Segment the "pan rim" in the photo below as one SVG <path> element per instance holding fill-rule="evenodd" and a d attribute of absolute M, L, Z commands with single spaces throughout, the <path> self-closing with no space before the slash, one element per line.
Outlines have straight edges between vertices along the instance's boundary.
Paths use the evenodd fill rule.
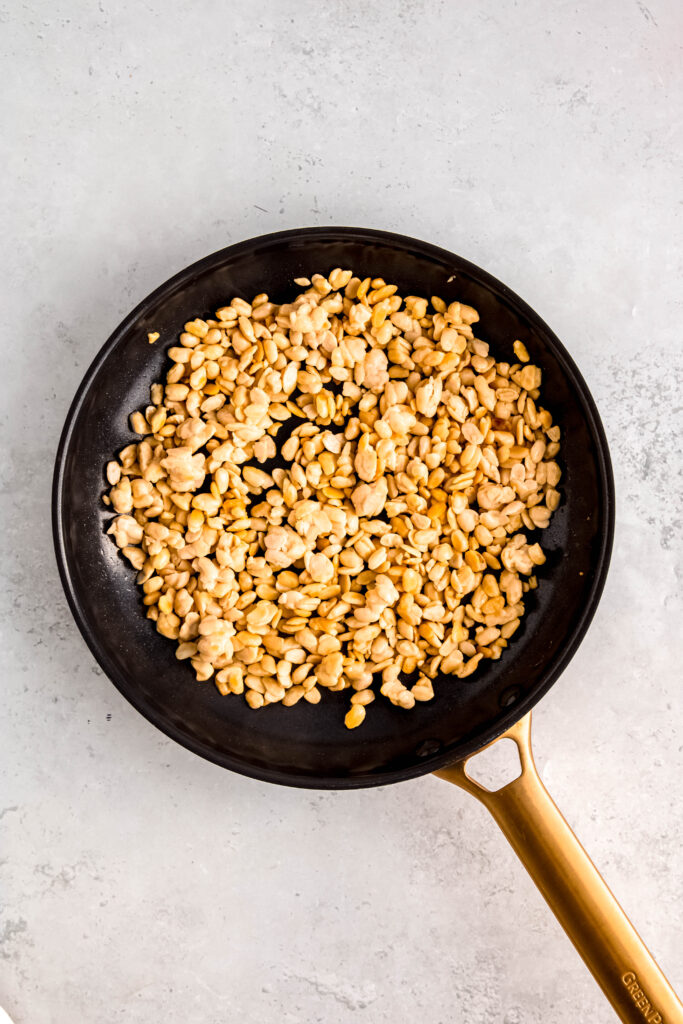
<path fill-rule="evenodd" d="M 603 592 L 611 556 L 615 524 L 615 487 L 610 455 L 605 433 L 593 396 L 569 352 L 542 318 L 512 289 L 475 264 L 439 246 L 401 234 L 366 227 L 334 226 L 296 228 L 255 236 L 213 252 L 179 271 L 147 295 L 119 324 L 100 348 L 83 376 L 67 412 L 57 449 L 52 485 L 52 534 L 58 570 L 70 610 L 81 634 L 99 665 L 124 698 L 157 729 L 190 751 L 219 766 L 257 780 L 308 789 L 355 789 L 392 784 L 426 775 L 471 755 L 496 739 L 541 700 L 569 664 L 589 628 Z M 543 676 L 541 682 L 473 739 L 460 745 L 457 759 L 448 749 L 409 767 L 379 773 L 354 776 L 309 776 L 274 767 L 255 765 L 228 754 L 219 754 L 211 747 L 183 732 L 148 703 L 109 659 L 107 651 L 84 617 L 81 599 L 72 578 L 64 533 L 62 498 L 66 458 L 76 422 L 90 388 L 100 368 L 133 324 L 160 298 L 222 262 L 265 244 L 327 237 L 331 242 L 347 239 L 359 242 L 388 244 L 420 256 L 456 263 L 460 270 L 471 273 L 480 283 L 512 304 L 527 321 L 539 331 L 554 353 L 581 399 L 589 431 L 593 440 L 600 487 L 601 506 L 598 511 L 604 524 L 593 580 L 581 615 Z"/>

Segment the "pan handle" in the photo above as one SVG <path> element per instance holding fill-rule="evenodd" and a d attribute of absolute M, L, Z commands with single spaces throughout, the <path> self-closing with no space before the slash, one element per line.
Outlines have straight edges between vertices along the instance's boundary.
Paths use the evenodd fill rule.
<path fill-rule="evenodd" d="M 493 816 L 595 978 L 620 1019 L 628 1024 L 683 1024 L 683 1007 L 660 969 L 543 785 L 533 759 L 530 737 L 531 714 L 527 714 L 499 738 L 512 739 L 517 745 L 522 769 L 519 777 L 492 793 L 467 774 L 468 758 L 438 771 L 438 776 L 459 786 L 481 801 Z"/>

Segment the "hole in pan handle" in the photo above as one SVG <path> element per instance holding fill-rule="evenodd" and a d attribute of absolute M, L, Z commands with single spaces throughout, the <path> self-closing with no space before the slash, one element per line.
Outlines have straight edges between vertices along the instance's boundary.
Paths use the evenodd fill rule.
<path fill-rule="evenodd" d="M 496 740 L 511 739 L 517 744 L 522 770 L 519 776 L 493 793 L 482 786 L 467 772 L 468 758 L 436 772 L 439 777 L 457 785 L 481 801 L 491 813 L 598 983 L 620 1019 L 629 1024 L 683 1024 L 683 1006 L 638 934 L 567 823 L 541 781 L 533 759 L 530 736 L 531 716 L 530 712 Z"/>

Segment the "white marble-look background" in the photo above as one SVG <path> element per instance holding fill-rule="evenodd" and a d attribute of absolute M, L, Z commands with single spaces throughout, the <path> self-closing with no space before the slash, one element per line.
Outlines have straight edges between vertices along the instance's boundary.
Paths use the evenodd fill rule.
<path fill-rule="evenodd" d="M 536 752 L 546 783 L 675 984 L 683 989 L 683 724 L 681 712 L 681 265 L 680 180 L 683 16 L 677 0 L 422 2 L 295 0 L 240 5 L 235 2 L 6 0 L 0 12 L 2 63 L 2 402 L 2 691 L 0 865 L 0 1001 L 19 1024 L 383 1024 L 585 1024 L 614 1019 L 584 967 L 480 805 L 432 777 L 379 791 L 318 794 L 270 787 L 222 771 L 169 742 L 133 711 L 100 672 L 76 630 L 58 583 L 49 527 L 50 478 L 57 439 L 71 396 L 93 355 L 126 312 L 166 277 L 204 254 L 254 234 L 304 224 L 367 224 L 432 240 L 486 267 L 526 298 L 564 339 L 594 391 L 612 448 L 618 492 L 618 520 L 612 570 L 601 606 L 581 651 L 535 715 Z"/>

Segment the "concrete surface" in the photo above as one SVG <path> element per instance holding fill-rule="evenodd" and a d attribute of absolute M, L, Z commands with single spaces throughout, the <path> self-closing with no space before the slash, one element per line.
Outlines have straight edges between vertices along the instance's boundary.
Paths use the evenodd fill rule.
<path fill-rule="evenodd" d="M 1 12 L 3 58 L 2 339 L 2 641 L 3 659 L 0 1000 L 18 1024 L 292 1024 L 420 1021 L 426 1024 L 580 1024 L 614 1019 L 590 977 L 483 809 L 465 795 L 432 778 L 378 791 L 346 794 L 286 791 L 230 775 L 168 742 L 131 709 L 99 671 L 73 624 L 56 575 L 49 528 L 50 479 L 57 437 L 73 392 L 96 350 L 126 312 L 160 282 L 201 255 L 254 234 L 301 224 L 366 224 L 423 237 L 459 252 L 505 280 L 547 319 L 574 355 L 594 392 L 612 445 L 620 503 L 613 566 L 601 607 L 579 655 L 535 715 L 536 748 L 544 779 L 672 980 L 683 989 L 683 741 L 681 665 L 680 300 L 681 7 L 673 0 L 578 2 L 279 2 L 260 4 L 47 0 L 10 4 Z"/>

